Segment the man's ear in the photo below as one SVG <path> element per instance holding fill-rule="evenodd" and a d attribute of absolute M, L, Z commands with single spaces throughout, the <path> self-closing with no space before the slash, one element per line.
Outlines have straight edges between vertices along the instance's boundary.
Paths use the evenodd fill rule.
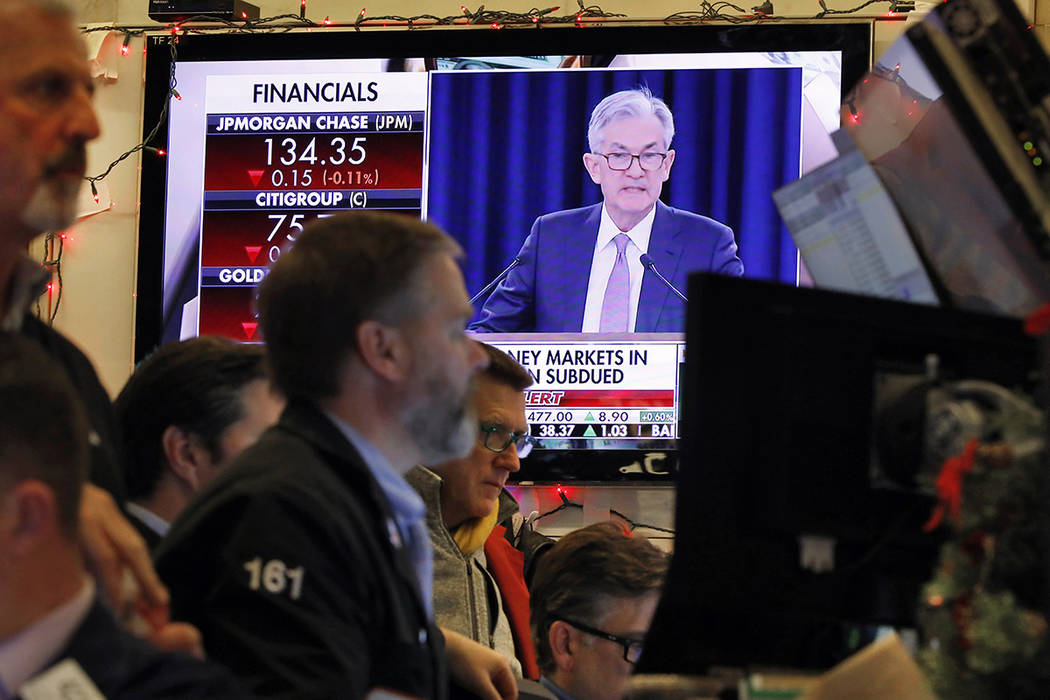
<path fill-rule="evenodd" d="M 3 505 L 0 514 L 0 537 L 5 553 L 17 558 L 30 554 L 59 530 L 58 509 L 54 493 L 50 487 L 35 478 L 17 483 L 3 498 Z"/>
<path fill-rule="evenodd" d="M 670 148 L 667 152 L 662 168 L 663 168 L 663 181 L 666 182 L 669 176 L 675 157 L 675 151 Z"/>
<path fill-rule="evenodd" d="M 601 157 L 590 153 L 585 153 L 583 156 L 583 162 L 586 170 L 595 184 L 601 184 Z"/>
<path fill-rule="evenodd" d="M 548 641 L 552 656 L 558 670 L 562 672 L 571 672 L 575 664 L 575 639 L 573 627 L 564 622 L 559 620 L 552 623 L 548 630 Z"/>
<path fill-rule="evenodd" d="M 388 325 L 376 320 L 366 320 L 359 325 L 356 334 L 357 349 L 362 362 L 376 374 L 391 382 L 405 381 L 411 374 L 412 355 L 404 332 L 400 328 Z"/>
<path fill-rule="evenodd" d="M 174 475 L 194 492 L 198 491 L 201 487 L 202 467 L 211 466 L 211 458 L 207 451 L 195 435 L 184 430 L 177 426 L 171 425 L 162 433 L 161 445 L 168 467 Z"/>

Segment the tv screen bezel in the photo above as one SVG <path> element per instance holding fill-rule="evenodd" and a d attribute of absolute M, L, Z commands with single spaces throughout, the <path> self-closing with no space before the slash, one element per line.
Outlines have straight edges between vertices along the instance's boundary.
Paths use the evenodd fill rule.
<path fill-rule="evenodd" d="M 591 56 L 598 65 L 616 55 L 629 54 L 842 51 L 842 94 L 865 73 L 871 62 L 872 24 L 865 22 L 826 22 L 818 24 L 670 25 L 651 23 L 621 23 L 597 26 L 488 29 L 475 27 L 444 29 L 366 29 L 359 31 L 336 29 L 299 30 L 282 33 L 210 33 L 182 35 L 173 53 L 168 34 L 148 37 L 146 55 L 144 111 L 144 133 L 152 129 L 169 98 L 173 55 L 178 62 L 221 61 L 261 61 L 279 59 L 424 58 L 458 56 L 578 55 Z M 157 347 L 162 337 L 164 232 L 167 182 L 165 159 L 145 157 L 141 169 L 134 354 L 137 363 Z M 528 478 L 542 481 L 671 480 L 678 461 L 674 450 L 667 452 L 666 475 L 623 473 L 619 468 L 638 459 L 638 450 L 602 450 L 587 470 L 568 470 L 555 458 L 549 469 L 531 470 Z M 148 145 L 167 149 L 167 127 L 162 125 L 156 141 Z"/>

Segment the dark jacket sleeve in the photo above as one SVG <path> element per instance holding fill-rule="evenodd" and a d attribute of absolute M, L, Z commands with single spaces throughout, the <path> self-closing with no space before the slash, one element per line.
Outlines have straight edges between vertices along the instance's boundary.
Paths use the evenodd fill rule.
<path fill-rule="evenodd" d="M 192 622 L 201 630 L 209 657 L 228 667 L 252 691 L 267 698 L 362 698 L 371 684 L 370 670 L 369 616 L 363 606 L 379 597 L 364 584 L 366 577 L 349 575 L 345 567 L 370 560 L 360 552 L 349 551 L 327 533 L 324 520 L 287 501 L 259 495 L 227 504 L 195 522 L 191 530 L 173 531 L 158 552 L 157 569 L 173 594 L 172 618 Z"/>
<path fill-rule="evenodd" d="M 529 332 L 535 329 L 535 273 L 540 234 L 539 230 L 541 219 L 536 219 L 517 256 L 521 261 L 496 288 L 485 302 L 478 320 L 470 325 L 470 330 L 485 332 Z"/>
<path fill-rule="evenodd" d="M 126 500 L 126 489 L 123 472 L 119 459 L 119 435 L 109 395 L 101 384 L 93 367 L 85 355 L 72 343 L 56 331 L 32 315 L 26 315 L 21 334 L 40 343 L 50 355 L 65 368 L 72 383 L 82 400 L 92 432 L 89 436 L 90 448 L 90 481 L 111 493 L 117 503 L 122 505 Z"/>
<path fill-rule="evenodd" d="M 177 653 L 162 651 L 122 630 L 108 612 L 97 599 L 63 650 L 49 663 L 48 667 L 67 659 L 76 661 L 108 700 L 180 700 L 186 698 L 217 700 L 236 700 L 249 697 L 229 673 L 217 665 Z"/>
<path fill-rule="evenodd" d="M 739 277 L 743 276 L 744 266 L 738 255 L 738 249 L 733 232 L 729 227 L 722 226 L 713 245 L 711 259 L 708 269 L 713 272 L 726 275 Z"/>

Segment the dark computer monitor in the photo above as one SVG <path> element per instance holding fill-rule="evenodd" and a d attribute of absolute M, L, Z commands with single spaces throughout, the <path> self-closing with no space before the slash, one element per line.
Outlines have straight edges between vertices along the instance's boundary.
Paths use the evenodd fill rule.
<path fill-rule="evenodd" d="M 941 537 L 921 531 L 935 500 L 919 486 L 917 475 L 881 463 L 876 453 L 873 425 L 884 377 L 923 376 L 930 355 L 936 355 L 943 379 L 980 378 L 1013 388 L 1031 381 L 1037 347 L 1014 319 L 783 285 L 707 275 L 690 278 L 680 474 L 678 478 L 675 552 L 666 588 L 638 671 L 700 673 L 712 665 L 768 664 L 826 668 L 848 654 L 847 634 L 874 625 L 912 626 L 921 584 L 929 579 Z M 817 574 L 800 568 L 799 536 L 814 535 L 834 538 L 834 569 Z"/>

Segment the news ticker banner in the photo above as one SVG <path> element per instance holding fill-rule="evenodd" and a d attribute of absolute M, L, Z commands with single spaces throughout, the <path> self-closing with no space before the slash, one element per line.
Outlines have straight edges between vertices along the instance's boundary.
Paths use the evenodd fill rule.
<path fill-rule="evenodd" d="M 585 447 L 627 448 L 648 447 L 670 447 L 678 437 L 678 386 L 685 345 L 680 334 L 661 334 L 665 339 L 597 340 L 593 335 L 573 334 L 574 340 L 558 340 L 556 334 L 542 339 L 533 334 L 514 334 L 518 339 L 508 340 L 509 333 L 493 337 L 482 334 L 475 337 L 507 352 L 529 372 L 535 383 L 526 390 L 526 415 L 532 436 L 538 439 L 540 447 L 551 449 Z"/>
<path fill-rule="evenodd" d="M 254 341 L 257 325 L 252 306 L 257 287 L 271 265 L 310 221 L 350 210 L 398 211 L 417 218 L 421 215 L 427 80 L 426 73 L 303 74 L 299 75 L 208 75 L 205 96 L 206 125 L 203 201 L 200 240 L 198 333 L 223 335 L 244 341 Z"/>

